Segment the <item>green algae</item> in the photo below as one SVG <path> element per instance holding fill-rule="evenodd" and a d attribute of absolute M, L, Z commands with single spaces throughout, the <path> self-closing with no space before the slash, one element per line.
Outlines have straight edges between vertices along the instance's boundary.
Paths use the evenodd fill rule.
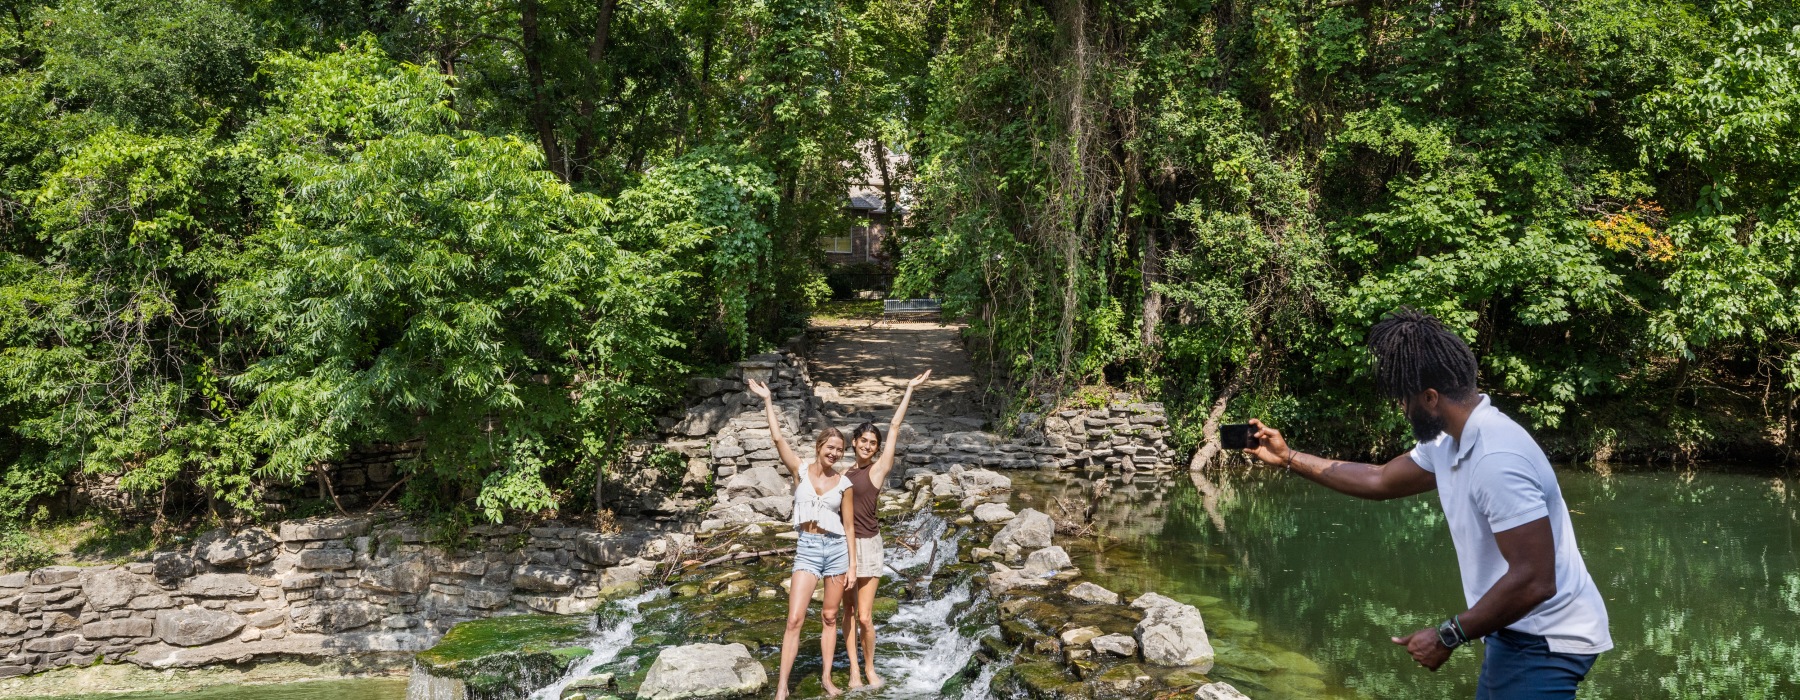
<path fill-rule="evenodd" d="M 575 644 L 590 633 L 589 616 L 517 615 L 464 622 L 455 626 L 432 648 L 418 654 L 417 660 L 435 670 L 448 670 L 462 663 L 502 653 L 533 653 L 546 652 L 566 655 Z M 586 655 L 587 650 L 581 649 L 576 658 Z"/>

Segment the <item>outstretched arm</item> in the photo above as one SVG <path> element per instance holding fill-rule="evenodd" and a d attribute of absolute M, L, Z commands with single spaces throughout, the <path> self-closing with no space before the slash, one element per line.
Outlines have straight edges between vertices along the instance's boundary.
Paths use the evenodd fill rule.
<path fill-rule="evenodd" d="M 1435 475 L 1420 466 L 1406 453 L 1382 465 L 1376 465 L 1334 460 L 1292 451 L 1279 431 L 1265 426 L 1257 419 L 1250 420 L 1258 429 L 1255 435 L 1260 446 L 1246 451 L 1266 464 L 1286 467 L 1308 479 L 1344 494 L 1371 500 L 1385 500 L 1413 495 L 1436 489 Z"/>
<path fill-rule="evenodd" d="M 857 545 L 854 527 L 854 486 L 845 490 L 842 496 L 842 504 L 841 511 L 848 555 L 847 583 L 853 584 L 857 580 L 858 574 L 856 567 L 856 553 Z M 854 663 L 854 655 L 851 659 Z"/>
<path fill-rule="evenodd" d="M 894 456 L 899 438 L 899 433 L 914 390 L 928 380 L 932 371 L 928 369 L 908 382 L 905 392 L 895 411 L 889 426 L 888 437 L 880 455 L 871 467 L 871 482 L 879 489 L 893 469 L 894 463 Z"/>
<path fill-rule="evenodd" d="M 746 378 L 746 384 L 751 392 L 763 400 L 765 416 L 773 442 L 777 450 L 780 460 L 788 467 L 790 480 L 796 488 L 800 482 L 803 465 L 801 460 L 788 444 L 780 428 L 780 417 L 773 404 L 771 393 L 766 384 L 757 380 Z"/>

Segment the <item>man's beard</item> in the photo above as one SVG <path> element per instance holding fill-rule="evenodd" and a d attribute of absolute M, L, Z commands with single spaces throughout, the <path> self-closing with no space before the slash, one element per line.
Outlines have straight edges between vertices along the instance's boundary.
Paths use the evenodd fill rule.
<path fill-rule="evenodd" d="M 1421 410 L 1407 410 L 1406 416 L 1412 430 L 1415 440 L 1422 443 L 1436 439 L 1438 435 L 1447 430 L 1447 422 L 1440 416 L 1433 416 Z"/>

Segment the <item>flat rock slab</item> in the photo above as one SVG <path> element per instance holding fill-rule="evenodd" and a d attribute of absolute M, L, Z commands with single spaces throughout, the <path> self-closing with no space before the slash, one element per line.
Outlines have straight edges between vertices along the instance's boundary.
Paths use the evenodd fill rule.
<path fill-rule="evenodd" d="M 668 648 L 661 651 L 638 691 L 640 700 L 686 700 L 692 698 L 727 698 L 755 692 L 763 688 L 768 682 L 767 672 L 742 643 L 724 644 L 698 644 Z"/>
<path fill-rule="evenodd" d="M 164 643 L 174 646 L 196 646 L 213 642 L 236 633 L 244 627 L 246 621 L 243 617 L 232 613 L 201 608 L 188 608 L 180 610 L 165 610 L 158 614 L 155 626 L 155 633 Z"/>
<path fill-rule="evenodd" d="M 359 536 L 367 533 L 370 524 L 366 519 L 335 516 L 282 523 L 279 532 L 280 539 L 285 542 L 342 539 Z"/>

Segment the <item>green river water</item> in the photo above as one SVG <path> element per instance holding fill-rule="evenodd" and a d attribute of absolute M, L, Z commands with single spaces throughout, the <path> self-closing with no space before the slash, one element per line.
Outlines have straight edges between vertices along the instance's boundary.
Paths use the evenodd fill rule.
<path fill-rule="evenodd" d="M 1296 651 L 1325 669 L 1326 688 L 1303 693 L 1247 691 L 1255 698 L 1321 697 L 1407 699 L 1473 697 L 1480 646 L 1460 650 L 1438 674 L 1419 669 L 1388 637 L 1427 626 L 1463 608 L 1454 552 L 1434 494 L 1376 504 L 1334 494 L 1298 478 L 1259 475 L 1215 478 L 1204 491 L 1182 477 L 1174 485 L 1116 482 L 1100 497 L 1096 526 L 1111 542 L 1097 555 L 1093 542 L 1069 548 L 1087 578 L 1127 594 L 1153 590 L 1210 608 L 1208 625 L 1260 634 L 1269 647 Z M 1603 476 L 1580 469 L 1558 473 L 1588 566 L 1607 600 L 1616 649 L 1602 656 L 1583 691 L 1583 698 L 1800 698 L 1800 487 L 1794 480 L 1729 473 L 1625 473 Z M 370 679 L 211 689 L 187 693 L 103 696 L 147 700 L 398 700 L 405 695 L 403 681 Z M 1015 472 L 1016 509 L 1029 505 L 1048 510 L 1054 498 L 1081 505 L 1093 499 L 1093 484 L 1067 474 Z"/>
<path fill-rule="evenodd" d="M 1177 596 L 1215 596 L 1260 626 L 1269 642 L 1305 653 L 1327 670 L 1331 696 L 1400 699 L 1473 697 L 1480 647 L 1465 648 L 1435 674 L 1420 669 L 1388 638 L 1436 623 L 1464 607 L 1452 543 L 1434 493 L 1380 504 L 1342 496 L 1295 477 L 1261 475 L 1215 479 L 1212 498 L 1183 483 L 1156 500 L 1149 489 L 1118 487 L 1106 499 L 1102 525 L 1122 543 L 1098 559 L 1090 552 L 1076 558 L 1092 577 L 1121 591 L 1154 590 Z M 1581 470 L 1560 470 L 1559 477 L 1589 570 L 1607 601 L 1616 648 L 1601 657 L 1582 692 L 1583 698 L 1800 698 L 1800 487 L 1792 480 L 1730 473 L 1629 473 L 1604 476 Z M 1031 487 L 1043 496 L 1076 496 L 1087 489 L 1061 478 Z"/>

